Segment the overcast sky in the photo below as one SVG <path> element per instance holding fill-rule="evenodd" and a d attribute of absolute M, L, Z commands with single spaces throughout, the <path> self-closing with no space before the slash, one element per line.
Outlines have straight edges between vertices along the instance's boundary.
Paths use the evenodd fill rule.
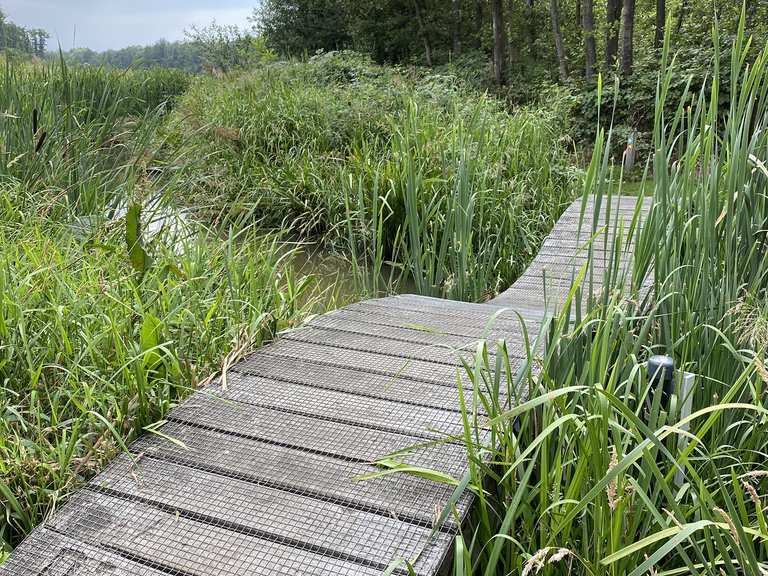
<path fill-rule="evenodd" d="M 248 25 L 247 18 L 259 0 L 0 0 L 0 6 L 10 19 L 21 26 L 46 29 L 51 34 L 50 47 L 56 49 L 59 41 L 64 49 L 72 48 L 73 40 L 77 46 L 101 50 L 136 45 L 150 44 L 159 39 L 175 40 L 184 39 L 184 29 L 194 24 L 203 25 L 215 19 L 222 24 L 234 24 L 244 27 Z"/>

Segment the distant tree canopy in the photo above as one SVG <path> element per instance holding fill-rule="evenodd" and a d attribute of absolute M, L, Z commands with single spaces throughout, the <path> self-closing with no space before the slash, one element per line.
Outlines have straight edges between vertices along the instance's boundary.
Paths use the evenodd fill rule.
<path fill-rule="evenodd" d="M 161 67 L 178 69 L 193 73 L 201 71 L 203 59 L 200 47 L 188 42 L 170 42 L 161 40 L 149 46 L 132 46 L 117 50 L 109 50 L 102 52 L 97 52 L 87 48 L 76 48 L 65 53 L 65 58 L 68 63 L 79 65 L 105 66 L 124 69 L 129 67 L 138 68 L 146 68 Z"/>
<path fill-rule="evenodd" d="M 252 17 L 255 27 L 270 47 L 285 55 L 300 56 L 306 52 L 347 48 L 369 53 L 379 62 L 437 65 L 452 61 L 468 51 L 485 54 L 493 65 L 496 81 L 502 84 L 519 74 L 548 76 L 552 79 L 584 78 L 591 81 L 598 72 L 618 71 L 627 77 L 634 72 L 637 58 L 658 54 L 668 22 L 674 46 L 683 48 L 709 44 L 710 30 L 716 17 L 722 30 L 733 32 L 742 10 L 742 0 L 725 0 L 714 3 L 710 0 L 264 0 Z M 768 30 L 768 0 L 748 0 L 745 5 L 747 30 L 763 42 Z"/>
<path fill-rule="evenodd" d="M 6 51 L 11 50 L 26 55 L 43 58 L 46 52 L 49 35 L 45 30 L 39 29 L 30 29 L 22 27 L 8 20 L 4 12 L 0 9 L 0 51 Z"/>

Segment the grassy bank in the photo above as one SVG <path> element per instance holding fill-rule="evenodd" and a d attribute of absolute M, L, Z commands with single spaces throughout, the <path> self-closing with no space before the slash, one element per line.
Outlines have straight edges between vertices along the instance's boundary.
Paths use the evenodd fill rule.
<path fill-rule="evenodd" d="M 479 494 L 472 529 L 457 539 L 454 574 L 627 574 L 634 576 L 645 574 L 765 574 L 768 567 L 768 527 L 766 520 L 768 413 L 766 354 L 768 347 L 768 258 L 764 234 L 768 226 L 768 171 L 764 168 L 768 146 L 768 71 L 765 52 L 751 62 L 744 58 L 747 42 L 738 39 L 731 52 L 730 93 L 715 81 L 693 96 L 697 106 L 671 106 L 675 113 L 666 115 L 668 87 L 677 72 L 667 57 L 658 90 L 653 167 L 654 206 L 633 247 L 615 246 L 613 250 L 634 250 L 634 270 L 625 278 L 606 280 L 606 291 L 592 306 L 555 317 L 544 331 L 548 344 L 531 352 L 528 369 L 519 375 L 507 370 L 501 353 L 492 365 L 483 349 L 470 373 L 474 387 L 463 391 L 468 408 L 465 442 L 471 473 L 467 480 Z M 679 374 L 668 401 L 649 381 L 644 361 L 653 353 L 672 355 L 678 368 L 696 375 L 691 395 L 684 397 Z M 615 187 L 607 161 L 612 152 L 611 133 L 600 132 L 584 193 L 604 194 Z M 505 388 L 509 398 L 519 398 L 514 382 L 525 390 L 525 402 L 507 404 L 491 384 Z M 650 299 L 643 299 L 638 287 L 652 273 L 655 287 Z M 477 427 L 479 405 L 490 409 L 490 418 Z M 492 431 L 490 444 L 476 442 L 485 427 Z M 727 97 L 728 114 L 717 113 Z M 690 412 L 683 412 L 685 401 L 690 400 Z"/>
<path fill-rule="evenodd" d="M 319 239 L 330 249 L 346 255 L 354 262 L 359 290 L 373 295 L 409 282 L 419 293 L 479 301 L 507 285 L 521 272 L 569 198 L 578 173 L 568 166 L 567 141 L 560 132 L 562 120 L 559 109 L 522 109 L 510 115 L 498 101 L 463 86 L 456 78 L 376 66 L 355 53 L 328 53 L 304 63 L 278 63 L 226 82 L 201 78 L 179 103 L 178 115 L 184 119 L 174 137 L 199 150 L 192 155 L 203 161 L 190 166 L 186 178 L 194 185 L 190 200 L 198 209 L 207 208 L 210 219 L 240 222 L 255 218 L 304 238 Z"/>
<path fill-rule="evenodd" d="M 166 411 L 219 369 L 226 355 L 247 352 L 299 319 L 313 303 L 308 281 L 297 278 L 292 269 L 292 251 L 284 246 L 278 234 L 267 234 L 250 226 L 213 232 L 178 211 L 172 202 L 186 190 L 178 168 L 186 159 L 167 152 L 163 132 L 175 99 L 190 81 L 185 75 L 164 71 L 120 73 L 49 65 L 6 66 L 0 100 L 4 114 L 0 137 L 0 482 L 0 557 L 139 433 L 155 433 Z"/>

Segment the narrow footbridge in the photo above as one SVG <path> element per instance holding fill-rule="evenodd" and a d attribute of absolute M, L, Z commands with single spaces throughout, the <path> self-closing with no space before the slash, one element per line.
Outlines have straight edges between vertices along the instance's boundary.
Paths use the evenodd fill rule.
<path fill-rule="evenodd" d="M 429 442 L 462 431 L 456 378 L 462 377 L 461 354 L 471 355 L 479 338 L 506 338 L 513 365 L 522 365 L 525 356 L 519 314 L 534 335 L 548 309 L 561 305 L 576 273 L 587 260 L 586 242 L 592 241 L 597 290 L 613 238 L 605 222 L 632 221 L 636 199 L 619 197 L 599 208 L 594 198 L 574 203 L 563 215 L 528 270 L 510 289 L 488 304 L 469 304 L 408 295 L 361 302 L 313 319 L 306 326 L 288 333 L 228 370 L 227 377 L 196 393 L 170 413 L 161 435 L 146 434 L 70 499 L 66 505 L 37 529 L 0 569 L 0 576 L 79 576 L 380 575 L 395 558 L 413 559 L 419 576 L 438 574 L 447 562 L 457 527 L 451 519 L 432 536 L 434 523 L 451 496 L 451 488 L 421 478 L 399 474 L 360 482 L 359 477 L 379 470 L 371 463 L 387 454 L 422 443 L 427 446 L 402 458 L 406 463 L 436 469 L 460 479 L 467 468 L 461 444 Z M 472 502 L 467 494 L 455 504 L 462 519 Z M 650 206 L 646 201 L 636 212 L 642 214 Z M 624 243 L 631 255 L 631 239 Z"/>

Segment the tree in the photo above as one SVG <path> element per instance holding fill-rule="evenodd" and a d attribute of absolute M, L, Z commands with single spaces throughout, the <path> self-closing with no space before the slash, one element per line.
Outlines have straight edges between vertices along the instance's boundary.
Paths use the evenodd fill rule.
<path fill-rule="evenodd" d="M 484 0 L 475 0 L 475 48 L 479 50 L 482 46 L 482 40 L 484 29 L 485 19 Z"/>
<path fill-rule="evenodd" d="M 461 0 L 452 0 L 452 48 L 454 57 L 458 57 L 461 53 L 461 39 L 462 17 L 462 4 Z"/>
<path fill-rule="evenodd" d="M 505 85 L 507 82 L 506 59 L 506 34 L 503 10 L 503 0 L 492 0 L 492 23 L 494 43 L 493 54 L 493 59 L 494 77 L 498 85 Z"/>
<path fill-rule="evenodd" d="M 432 56 L 432 50 L 431 41 L 427 27 L 426 18 L 424 12 L 424 8 L 422 5 L 422 0 L 413 0 L 414 9 L 417 23 L 418 23 L 419 35 L 421 37 L 424 47 L 426 64 L 430 67 L 433 65 Z"/>
<path fill-rule="evenodd" d="M 654 48 L 659 49 L 662 45 L 664 40 L 666 16 L 666 0 L 656 0 L 656 19 L 654 43 Z"/>
<path fill-rule="evenodd" d="M 596 49 L 595 34 L 594 11 L 593 0 L 583 0 L 582 5 L 582 14 L 583 18 L 582 23 L 584 37 L 585 51 L 585 75 L 587 80 L 591 81 L 594 76 L 596 61 Z"/>
<path fill-rule="evenodd" d="M 606 46 L 605 50 L 606 62 L 606 70 L 612 70 L 616 64 L 618 53 L 622 0 L 607 0 L 606 11 Z"/>
<path fill-rule="evenodd" d="M 211 72 L 227 72 L 232 70 L 245 68 L 256 63 L 265 57 L 269 57 L 269 53 L 263 45 L 263 41 L 244 32 L 234 25 L 220 25 L 215 22 L 203 27 L 193 26 L 184 32 L 188 40 L 198 48 L 204 63 Z"/>
<path fill-rule="evenodd" d="M 623 40 L 621 65 L 623 74 L 627 76 L 631 75 L 633 70 L 634 52 L 634 33 L 635 11 L 635 0 L 624 0 L 623 13 Z"/>
<path fill-rule="evenodd" d="M 251 20 L 258 33 L 264 36 L 270 47 L 284 54 L 300 56 L 306 52 L 314 52 L 318 50 L 335 50 L 349 47 L 351 40 L 349 32 L 348 9 L 343 0 L 263 0 L 260 8 L 255 8 Z"/>
<path fill-rule="evenodd" d="M 560 17 L 558 0 L 550 0 L 550 14 L 555 45 L 559 68 L 559 76 L 561 81 L 567 80 L 568 76 L 568 70 L 562 33 L 560 26 Z"/>

